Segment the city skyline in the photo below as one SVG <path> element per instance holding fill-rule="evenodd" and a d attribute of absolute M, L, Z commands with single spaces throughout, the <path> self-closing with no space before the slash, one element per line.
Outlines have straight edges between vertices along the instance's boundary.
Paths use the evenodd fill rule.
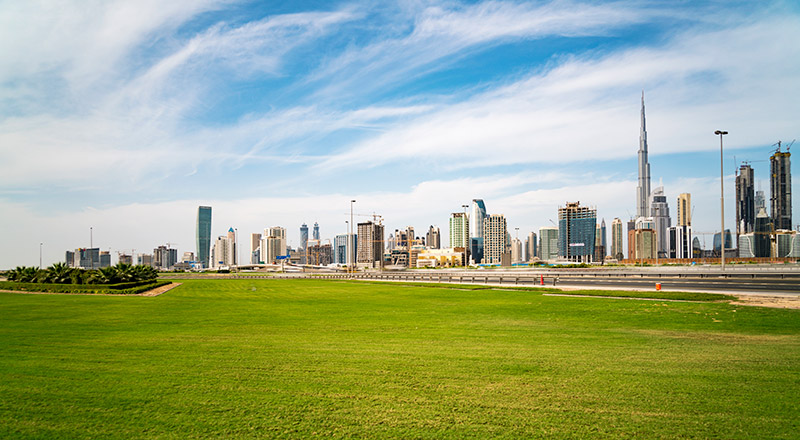
<path fill-rule="evenodd" d="M 448 216 L 476 198 L 486 200 L 488 214 L 504 214 L 510 231 L 518 227 L 524 236 L 550 224 L 567 201 L 597 208 L 597 220 L 634 217 L 641 90 L 647 103 L 647 146 L 653 187 L 663 186 L 668 205 L 675 207 L 679 193 L 692 194 L 694 234 L 711 247 L 711 233 L 719 231 L 719 144 L 713 130 L 725 130 L 725 225 L 735 232 L 735 172 L 744 159 L 753 163 L 755 188 L 769 194 L 769 158 L 778 139 L 787 144 L 795 138 L 800 112 L 800 43 L 784 37 L 800 25 L 798 5 L 781 1 L 764 3 L 706 2 L 672 8 L 631 2 L 601 3 L 561 2 L 403 5 L 381 8 L 350 2 L 321 7 L 179 2 L 168 8 L 142 4 L 142 15 L 122 13 L 124 4 L 109 2 L 101 15 L 87 12 L 77 3 L 60 11 L 42 11 L 27 3 L 0 7 L 7 22 L 0 32 L 5 65 L 0 74 L 0 177 L 0 208 L 3 212 L 0 268 L 38 264 L 40 242 L 45 265 L 64 260 L 64 250 L 89 246 L 89 228 L 99 249 L 148 251 L 169 241 L 182 251 L 195 251 L 197 206 L 213 206 L 212 238 L 234 227 L 244 236 L 277 225 L 286 228 L 288 244 L 299 246 L 299 225 L 319 222 L 323 239 L 346 233 L 350 199 L 356 199 L 355 213 L 383 215 L 386 229 L 439 227 L 446 244 Z M 68 37 L 47 29 L 55 23 L 75 34 Z M 794 223 L 800 222 L 797 205 L 792 206 Z M 99 38 L 105 28 L 116 38 Z"/>

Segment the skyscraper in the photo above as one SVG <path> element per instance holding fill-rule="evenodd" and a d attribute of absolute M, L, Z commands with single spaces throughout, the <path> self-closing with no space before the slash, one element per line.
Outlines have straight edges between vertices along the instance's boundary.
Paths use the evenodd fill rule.
<path fill-rule="evenodd" d="M 648 160 L 648 150 L 645 117 L 644 92 L 642 92 L 641 115 L 640 137 L 638 155 L 638 181 L 636 198 L 637 208 L 637 217 L 647 217 L 649 213 L 648 198 L 650 194 L 650 166 Z"/>
<path fill-rule="evenodd" d="M 473 261 L 479 263 L 482 261 L 484 249 L 484 242 L 483 235 L 484 231 L 483 224 L 484 220 L 487 215 L 486 208 L 483 199 L 473 199 L 471 207 L 471 226 L 469 235 L 470 237 L 470 251 Z"/>
<path fill-rule="evenodd" d="M 286 229 L 282 227 L 271 227 L 264 229 L 264 233 L 261 242 L 261 259 L 267 264 L 272 264 L 277 262 L 277 257 L 287 255 Z"/>
<path fill-rule="evenodd" d="M 539 251 L 540 259 L 544 261 L 550 261 L 558 259 L 558 238 L 559 230 L 555 227 L 541 227 L 539 230 L 540 242 Z"/>
<path fill-rule="evenodd" d="M 596 229 L 596 209 L 591 209 L 585 206 L 581 207 L 579 202 L 569 203 L 564 207 L 559 207 L 558 212 L 559 235 L 558 242 L 558 253 L 559 257 L 572 261 L 579 262 L 591 262 L 594 255 L 594 249 Z"/>
<path fill-rule="evenodd" d="M 770 158 L 771 177 L 770 182 L 771 193 L 770 197 L 771 205 L 771 216 L 773 223 L 774 229 L 779 230 L 779 229 L 792 230 L 792 224 L 791 179 L 790 155 L 789 151 L 781 152 L 779 141 L 778 149 Z"/>
<path fill-rule="evenodd" d="M 492 264 L 502 264 L 503 255 L 506 251 L 508 234 L 507 233 L 507 225 L 505 216 L 501 214 L 492 214 L 484 217 L 484 230 L 483 234 L 484 244 L 484 248 L 483 263 Z"/>
<path fill-rule="evenodd" d="M 536 232 L 531 231 L 528 236 L 526 243 L 526 253 L 527 261 L 531 261 L 535 258 L 539 256 L 538 249 L 538 238 Z"/>
<path fill-rule="evenodd" d="M 736 178 L 736 232 L 737 236 L 755 231 L 754 230 L 755 216 L 754 170 L 749 164 L 740 165 Z"/>
<path fill-rule="evenodd" d="M 236 232 L 232 226 L 228 231 L 227 235 L 228 239 L 233 243 L 232 246 L 233 257 L 232 264 L 234 265 L 238 265 L 237 251 L 236 247 L 237 245 L 237 241 Z"/>
<path fill-rule="evenodd" d="M 691 194 L 687 193 L 682 193 L 678 196 L 677 203 L 677 222 L 676 222 L 678 226 L 691 226 Z"/>
<path fill-rule="evenodd" d="M 316 240 L 320 240 L 320 235 L 319 226 L 317 222 L 315 222 L 313 228 L 313 239 Z"/>
<path fill-rule="evenodd" d="M 370 221 L 361 223 L 357 223 L 357 264 L 372 267 L 381 267 L 383 262 L 384 244 L 384 226 Z"/>
<path fill-rule="evenodd" d="M 303 223 L 300 228 L 300 243 L 298 249 L 302 251 L 303 251 L 307 248 L 309 235 L 308 234 L 308 228 L 307 224 Z"/>
<path fill-rule="evenodd" d="M 618 260 L 624 259 L 623 244 L 623 233 L 622 222 L 620 218 L 615 218 L 612 222 L 612 232 L 611 255 L 612 257 Z"/>
<path fill-rule="evenodd" d="M 455 212 L 457 213 L 452 213 L 449 222 L 449 243 L 451 248 L 462 247 L 467 248 L 469 245 L 469 223 L 467 215 L 462 212 Z"/>
<path fill-rule="evenodd" d="M 197 257 L 198 263 L 202 264 L 202 267 L 206 268 L 210 267 L 209 263 L 211 243 L 211 224 L 212 214 L 211 207 L 207 206 L 199 206 L 198 209 L 196 231 L 196 237 Z"/>
<path fill-rule="evenodd" d="M 669 245 L 667 232 L 671 224 L 669 209 L 663 186 L 660 186 L 654 189 L 650 197 L 650 217 L 652 217 L 655 223 L 657 256 L 665 259 L 668 255 Z"/>
<path fill-rule="evenodd" d="M 439 249 L 441 247 L 440 232 L 439 228 L 431 225 L 426 235 L 426 245 L 431 248 L 435 249 Z"/>
<path fill-rule="evenodd" d="M 771 250 L 770 235 L 772 228 L 771 221 L 764 208 L 761 208 L 756 215 L 754 237 L 753 250 L 754 256 L 759 258 L 770 257 Z"/>
<path fill-rule="evenodd" d="M 251 258 L 250 260 L 251 264 L 258 264 L 261 259 L 260 256 L 260 250 L 262 234 L 258 233 L 251 233 Z"/>
<path fill-rule="evenodd" d="M 511 240 L 511 260 L 512 264 L 520 263 L 524 261 L 522 242 L 516 237 Z"/>

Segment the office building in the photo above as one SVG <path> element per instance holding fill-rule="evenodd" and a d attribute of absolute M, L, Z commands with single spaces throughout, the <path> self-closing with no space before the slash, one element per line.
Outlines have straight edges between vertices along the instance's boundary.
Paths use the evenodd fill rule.
<path fill-rule="evenodd" d="M 86 269 L 97 269 L 101 267 L 100 255 L 101 253 L 99 248 L 79 248 L 72 251 L 66 251 L 65 259 L 65 263 L 70 267 Z"/>
<path fill-rule="evenodd" d="M 300 228 L 300 243 L 298 247 L 298 250 L 302 250 L 301 251 L 306 249 L 309 237 L 308 230 L 308 226 L 304 223 L 303 223 Z"/>
<path fill-rule="evenodd" d="M 151 254 L 147 254 L 141 253 L 137 255 L 137 265 L 141 265 L 153 267 L 153 255 Z"/>
<path fill-rule="evenodd" d="M 317 222 L 315 222 L 313 228 L 313 239 L 319 241 L 320 239 L 320 235 L 319 226 Z"/>
<path fill-rule="evenodd" d="M 671 224 L 669 209 L 663 186 L 660 186 L 654 189 L 650 197 L 650 216 L 654 221 L 654 229 L 656 232 L 656 245 L 659 258 L 665 258 L 669 255 L 667 232 Z"/>
<path fill-rule="evenodd" d="M 484 218 L 483 246 L 484 251 L 483 256 L 482 263 L 487 264 L 503 264 L 503 257 L 506 252 L 508 235 L 507 230 L 507 225 L 505 216 L 501 214 L 491 214 Z"/>
<path fill-rule="evenodd" d="M 559 229 L 555 227 L 541 227 L 539 230 L 540 243 L 539 252 L 540 259 L 546 261 L 555 261 L 558 257 Z"/>
<path fill-rule="evenodd" d="M 384 250 L 384 226 L 380 224 L 370 221 L 357 224 L 357 264 L 360 266 L 376 268 L 382 267 Z"/>
<path fill-rule="evenodd" d="M 333 250 L 333 260 L 334 264 L 345 265 L 347 264 L 347 242 L 348 234 L 339 234 L 334 237 Z"/>
<path fill-rule="evenodd" d="M 691 214 L 692 210 L 691 205 L 691 194 L 687 193 L 681 193 L 677 199 L 677 226 L 691 226 Z"/>
<path fill-rule="evenodd" d="M 793 240 L 797 233 L 797 231 L 789 230 L 776 230 L 775 233 L 774 249 L 773 256 L 779 258 L 788 258 L 792 252 L 792 248 Z"/>
<path fill-rule="evenodd" d="M 692 258 L 692 246 L 691 248 L 692 239 L 691 226 L 673 226 L 668 229 L 668 257 L 675 259 Z"/>
<path fill-rule="evenodd" d="M 124 264 L 133 265 L 133 256 L 128 254 L 119 254 L 119 261 L 117 261 L 121 264 Z"/>
<path fill-rule="evenodd" d="M 196 248 L 197 261 L 205 268 L 210 267 L 211 232 L 212 208 L 208 206 L 199 206 L 198 209 L 196 231 Z"/>
<path fill-rule="evenodd" d="M 756 190 L 758 191 L 755 191 L 755 199 L 754 197 L 755 210 L 756 214 L 762 208 L 766 210 L 767 208 L 766 203 L 766 199 L 764 191 L 760 190 Z"/>
<path fill-rule="evenodd" d="M 748 233 L 742 234 L 738 236 L 738 248 L 739 258 L 751 258 L 755 257 L 755 232 Z"/>
<path fill-rule="evenodd" d="M 767 214 L 766 209 L 762 207 L 759 210 L 756 216 L 755 222 L 754 241 L 753 251 L 755 257 L 762 258 L 770 257 L 771 251 L 771 242 L 770 238 L 772 231 L 772 225 L 771 220 Z"/>
<path fill-rule="evenodd" d="M 713 237 L 713 248 L 715 257 L 720 255 L 721 235 L 718 231 Z M 730 229 L 725 229 L 725 250 L 734 249 L 732 237 Z"/>
<path fill-rule="evenodd" d="M 612 229 L 611 252 L 611 256 L 616 259 L 620 260 L 624 259 L 623 242 L 623 235 L 622 222 L 620 218 L 615 218 L 612 222 Z"/>
<path fill-rule="evenodd" d="M 779 141 L 778 149 L 770 158 L 770 163 L 771 175 L 770 184 L 771 192 L 770 196 L 771 208 L 771 215 L 774 229 L 782 229 L 789 230 L 793 229 L 792 219 L 791 182 L 790 151 L 780 152 L 780 142 Z"/>
<path fill-rule="evenodd" d="M 470 253 L 474 262 L 479 263 L 482 261 L 484 244 L 483 233 L 484 229 L 483 224 L 484 220 L 487 215 L 486 208 L 483 199 L 473 199 L 471 206 L 471 221 L 469 247 L 470 245 Z"/>
<path fill-rule="evenodd" d="M 431 225 L 426 235 L 426 244 L 429 248 L 434 249 L 441 249 L 440 229 Z"/>
<path fill-rule="evenodd" d="M 650 193 L 650 165 L 648 161 L 648 151 L 647 136 L 645 120 L 645 116 L 644 93 L 642 91 L 640 134 L 638 156 L 638 181 L 636 197 L 637 217 L 648 217 L 650 210 L 648 205 Z"/>
<path fill-rule="evenodd" d="M 749 233 L 754 231 L 755 221 L 755 202 L 754 179 L 754 172 L 752 167 L 748 164 L 741 165 L 736 176 L 736 232 L 737 236 L 743 234 Z"/>
<path fill-rule="evenodd" d="M 594 255 L 594 247 L 596 235 L 596 209 L 583 206 L 578 202 L 572 203 L 568 202 L 566 206 L 558 208 L 558 223 L 559 227 L 558 252 L 559 258 L 575 262 L 591 262 Z"/>

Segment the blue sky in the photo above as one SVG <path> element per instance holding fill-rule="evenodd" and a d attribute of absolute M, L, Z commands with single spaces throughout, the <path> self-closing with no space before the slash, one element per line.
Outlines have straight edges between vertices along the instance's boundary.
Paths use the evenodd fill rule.
<path fill-rule="evenodd" d="M 726 225 L 734 226 L 733 176 L 737 161 L 751 160 L 768 197 L 768 159 L 773 143 L 800 137 L 800 40 L 792 37 L 800 27 L 800 5 L 790 1 L 760 2 L 401 1 L 397 2 L 92 1 L 0 2 L 0 164 L 0 267 L 38 264 L 39 243 L 43 243 L 45 265 L 62 259 L 65 250 L 88 245 L 89 227 L 94 229 L 95 245 L 114 251 L 146 251 L 170 241 L 181 251 L 194 251 L 194 226 L 197 204 L 214 206 L 213 235 L 235 226 L 243 236 L 270 226 L 286 226 L 291 244 L 297 245 L 299 224 L 318 221 L 326 239 L 344 231 L 350 199 L 357 199 L 356 212 L 383 214 L 388 231 L 411 225 L 419 232 L 434 224 L 446 231 L 448 215 L 473 198 L 484 198 L 489 212 L 506 214 L 510 229 L 520 228 L 520 235 L 550 224 L 558 206 L 572 200 L 597 207 L 599 218 L 626 218 L 634 211 L 640 96 L 645 90 L 653 185 L 662 180 L 674 216 L 676 195 L 690 191 L 695 206 L 694 229 L 702 234 L 719 230 L 719 165 L 717 128 L 730 131 L 725 140 Z"/>

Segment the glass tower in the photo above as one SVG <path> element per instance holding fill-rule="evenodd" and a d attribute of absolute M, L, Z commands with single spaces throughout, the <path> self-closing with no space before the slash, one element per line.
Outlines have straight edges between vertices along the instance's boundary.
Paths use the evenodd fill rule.
<path fill-rule="evenodd" d="M 209 261 L 211 241 L 211 230 L 212 208 L 208 206 L 199 206 L 198 210 L 196 232 L 197 260 L 205 268 L 209 267 Z"/>

